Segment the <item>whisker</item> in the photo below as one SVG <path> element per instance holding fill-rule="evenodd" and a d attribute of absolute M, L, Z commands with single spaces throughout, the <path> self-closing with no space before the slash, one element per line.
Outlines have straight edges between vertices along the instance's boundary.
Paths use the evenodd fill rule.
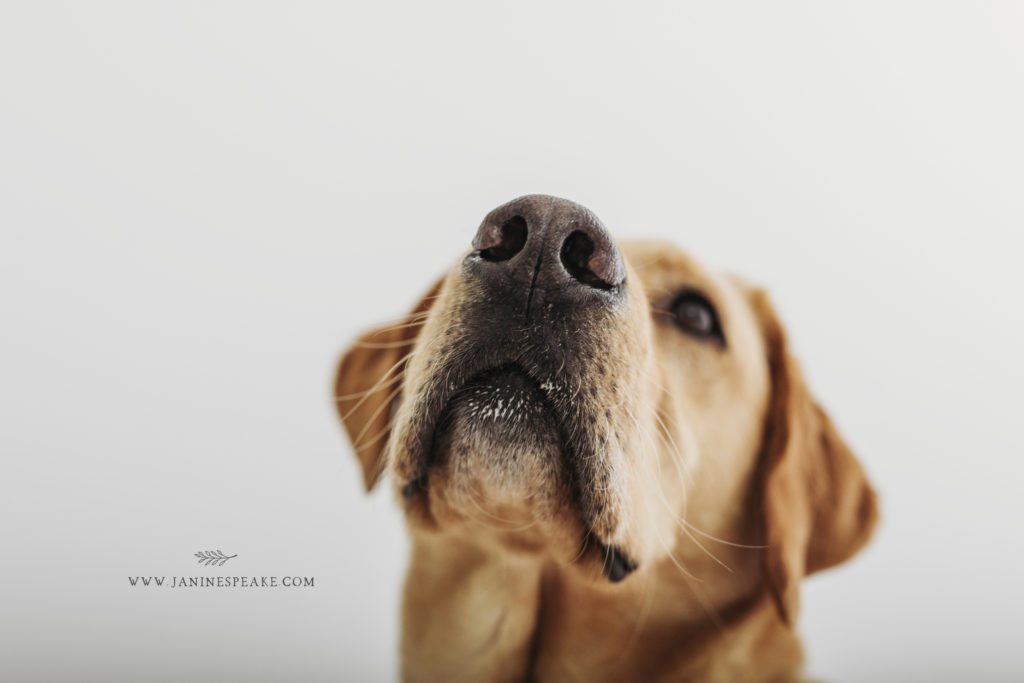
<path fill-rule="evenodd" d="M 371 415 L 366 421 L 365 425 L 357 436 L 353 440 L 354 443 L 360 443 L 366 432 L 376 419 L 382 414 L 384 410 L 389 408 L 392 400 L 401 392 L 402 388 L 400 385 L 391 393 Z"/>
<path fill-rule="evenodd" d="M 663 546 L 669 558 L 682 573 L 688 578 L 700 582 L 704 581 L 692 573 L 685 565 L 682 561 L 677 558 L 672 551 L 673 544 L 665 542 L 665 538 L 658 529 L 656 524 L 651 527 L 655 532 L 659 541 Z M 644 496 L 642 500 L 649 515 L 652 511 L 650 498 Z M 660 489 L 660 482 L 657 487 Z"/>
<path fill-rule="evenodd" d="M 365 334 L 366 337 L 373 337 L 385 333 L 423 325 L 430 314 L 430 310 L 421 313 L 403 317 L 384 322 L 382 327 L 379 327 Z"/>
<path fill-rule="evenodd" d="M 731 568 L 695 538 L 687 528 L 688 524 L 685 520 L 685 512 L 683 517 L 672 514 L 676 523 L 686 536 L 711 559 L 731 573 L 734 572 Z M 675 451 L 675 457 L 670 458 L 672 461 L 680 480 L 680 485 L 686 490 L 685 476 L 680 453 L 666 425 L 655 410 L 654 416 L 664 433 L 671 441 L 672 446 Z M 671 507 L 660 484 L 657 487 L 659 494 L 667 509 L 671 512 Z"/>
<path fill-rule="evenodd" d="M 685 525 L 689 529 L 701 536 L 728 546 L 749 549 L 762 549 L 768 546 L 760 545 L 751 545 L 725 540 L 703 531 L 691 523 L 683 516 L 678 518 L 678 521 Z M 676 456 L 676 467 L 680 477 L 685 479 L 685 468 L 681 454 L 673 439 L 672 444 L 672 448 L 675 452 Z M 659 414 L 655 411 L 655 417 L 658 422 L 665 431 L 665 434 L 671 438 L 667 426 L 661 418 Z M 668 391 L 659 385 L 658 385 L 664 391 Z M 685 485 L 685 481 L 681 481 L 681 484 Z M 678 470 L 682 467 L 682 471 Z"/>
<path fill-rule="evenodd" d="M 389 342 L 376 342 L 360 341 L 354 342 L 351 346 L 355 348 L 380 349 L 388 349 L 399 348 L 412 345 L 416 343 L 417 339 L 408 339 L 408 340 Z"/>
<path fill-rule="evenodd" d="M 383 429 L 373 436 L 364 441 L 353 444 L 353 448 L 358 452 L 374 444 L 390 432 L 393 428 L 396 422 L 396 418 L 392 418 Z"/>
<path fill-rule="evenodd" d="M 386 372 L 382 376 L 366 395 L 361 398 L 352 408 L 342 415 L 343 420 L 347 419 L 365 402 L 369 395 L 375 392 L 381 383 L 383 383 L 397 368 L 410 360 L 417 352 L 413 351 L 403 357 L 398 361 Z"/>
<path fill-rule="evenodd" d="M 719 538 L 701 530 L 684 519 L 680 520 L 695 533 L 710 540 L 732 547 L 746 549 L 764 549 L 768 547 L 767 545 L 755 545 L 738 543 Z"/>
<path fill-rule="evenodd" d="M 664 507 L 674 522 L 687 537 L 714 561 L 727 570 L 733 572 L 731 568 L 706 548 L 695 538 L 689 532 L 685 525 L 686 523 L 672 508 L 667 498 L 659 480 L 657 480 L 656 487 L 659 497 Z M 656 431 L 655 436 L 662 440 L 663 445 L 668 446 L 674 451 L 675 457 L 671 457 L 680 477 L 680 484 L 685 495 L 685 484 L 682 480 L 682 475 L 679 469 L 681 456 L 673 440 L 671 446 L 661 433 Z M 627 408 L 626 410 L 629 416 L 639 428 L 639 422 L 631 411 Z M 665 436 L 672 437 L 667 431 L 667 427 L 659 421 L 666 432 Z M 645 429 L 640 432 L 648 434 Z M 645 503 L 649 504 L 645 497 Z"/>
<path fill-rule="evenodd" d="M 396 382 L 401 380 L 404 375 L 398 374 L 393 377 L 379 387 L 375 388 L 372 387 L 369 389 L 349 394 L 335 396 L 335 400 L 338 402 L 349 401 L 354 400 L 383 389 L 392 385 Z"/>

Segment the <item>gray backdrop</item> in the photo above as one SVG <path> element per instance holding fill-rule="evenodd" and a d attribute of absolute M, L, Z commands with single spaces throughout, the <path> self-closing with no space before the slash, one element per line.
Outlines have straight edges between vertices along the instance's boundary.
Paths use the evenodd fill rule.
<path fill-rule="evenodd" d="M 329 382 L 337 354 L 359 329 L 400 315 L 465 246 L 485 211 L 521 193 L 561 194 L 592 207 L 619 236 L 669 236 L 714 265 L 767 285 L 779 303 L 814 387 L 862 457 L 882 493 L 885 520 L 879 537 L 855 562 L 806 583 L 803 619 L 812 673 L 837 681 L 1010 680 L 1024 676 L 1020 533 L 1024 316 L 1020 264 L 1024 218 L 1024 7 L 991 3 L 558 4 L 338 3 L 269 8 L 259 3 L 22 3 L 0 4 L 0 548 L 0 679 L 177 681 L 390 680 L 395 677 L 398 596 L 406 548 L 401 522 L 386 487 L 367 500 L 331 407 Z M 314 576 L 311 589 L 142 588 L 127 581 L 133 576 Z M 192 553 L 219 549 L 238 556 L 221 567 L 200 567 Z"/>

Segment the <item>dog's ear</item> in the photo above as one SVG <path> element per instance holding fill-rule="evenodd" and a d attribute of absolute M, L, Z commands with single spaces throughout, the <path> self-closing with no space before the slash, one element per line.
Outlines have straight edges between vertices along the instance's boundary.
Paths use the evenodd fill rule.
<path fill-rule="evenodd" d="M 760 319 L 766 343 L 772 391 L 757 482 L 762 514 L 764 543 L 763 568 L 766 582 L 783 620 L 792 625 L 799 605 L 798 585 L 803 576 L 841 563 L 857 552 L 870 538 L 878 517 L 876 497 L 859 462 L 837 431 L 830 418 L 810 394 L 798 366 L 789 349 L 780 323 L 766 295 L 758 290 L 752 294 L 753 307 Z"/>
<path fill-rule="evenodd" d="M 406 366 L 413 350 L 416 339 L 425 322 L 427 312 L 440 291 L 442 282 L 438 281 L 405 318 L 362 335 L 346 351 L 340 361 L 335 375 L 334 394 L 336 407 L 362 468 L 366 490 L 371 490 L 385 469 L 384 455 L 389 436 L 393 413 L 399 401 Z"/>

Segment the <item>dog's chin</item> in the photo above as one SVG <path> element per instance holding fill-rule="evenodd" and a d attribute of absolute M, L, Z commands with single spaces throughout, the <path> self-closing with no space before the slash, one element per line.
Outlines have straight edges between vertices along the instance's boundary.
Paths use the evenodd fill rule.
<path fill-rule="evenodd" d="M 434 430 L 426 475 L 402 492 L 413 505 L 408 508 L 417 520 L 424 509 L 434 528 L 467 529 L 478 541 L 494 540 L 509 548 L 530 552 L 548 552 L 564 565 L 576 564 L 615 583 L 626 577 L 637 566 L 620 549 L 604 542 L 585 521 L 573 484 L 574 478 L 559 416 L 550 398 L 551 388 L 537 383 L 525 370 L 512 364 L 479 373 L 450 395 Z"/>
<path fill-rule="evenodd" d="M 478 375 L 453 395 L 438 423 L 434 443 L 434 468 L 441 471 L 450 495 L 474 496 L 472 503 L 485 507 L 518 505 L 526 508 L 544 498 L 555 495 L 564 478 L 563 447 L 556 418 L 541 387 L 517 366 L 504 366 Z"/>

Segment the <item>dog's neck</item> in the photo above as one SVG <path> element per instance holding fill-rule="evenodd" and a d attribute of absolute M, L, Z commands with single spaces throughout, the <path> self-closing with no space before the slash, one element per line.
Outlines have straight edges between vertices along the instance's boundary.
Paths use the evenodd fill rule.
<path fill-rule="evenodd" d="M 716 553 L 717 560 L 681 554 L 640 570 L 621 584 L 611 585 L 584 576 L 575 568 L 567 568 L 529 556 L 491 549 L 454 534 L 415 533 L 405 592 L 402 645 L 403 679 L 409 681 L 635 681 L 781 681 L 798 680 L 802 661 L 801 647 L 794 631 L 781 621 L 770 598 L 759 586 L 756 552 L 738 548 Z M 695 576 L 724 577 L 720 580 L 686 577 L 683 567 Z"/>

